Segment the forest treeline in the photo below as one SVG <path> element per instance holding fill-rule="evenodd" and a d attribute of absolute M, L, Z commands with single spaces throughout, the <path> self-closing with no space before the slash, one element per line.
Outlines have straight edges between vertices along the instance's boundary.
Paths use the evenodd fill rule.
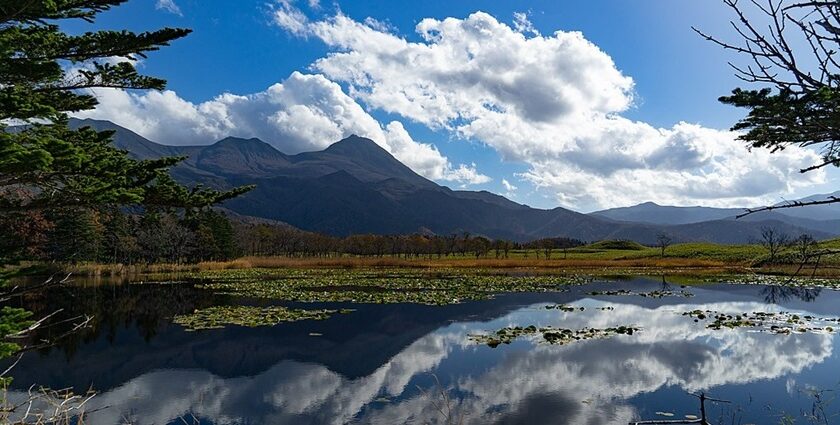
<path fill-rule="evenodd" d="M 408 235 L 380 235 L 366 234 L 337 237 L 305 231 L 280 223 L 258 222 L 230 218 L 224 213 L 210 208 L 190 213 L 152 210 L 139 213 L 116 209 L 67 208 L 0 218 L 0 251 L 17 260 L 69 263 L 93 262 L 114 264 L 195 263 L 203 261 L 223 261 L 246 256 L 330 257 L 347 255 L 408 258 L 426 256 L 430 257 L 461 256 L 507 258 L 512 250 L 529 249 L 535 257 L 551 258 L 552 251 L 583 245 L 582 241 L 566 238 L 551 238 L 522 243 L 505 240 L 492 240 L 483 236 L 460 233 L 445 235 L 414 234 Z"/>

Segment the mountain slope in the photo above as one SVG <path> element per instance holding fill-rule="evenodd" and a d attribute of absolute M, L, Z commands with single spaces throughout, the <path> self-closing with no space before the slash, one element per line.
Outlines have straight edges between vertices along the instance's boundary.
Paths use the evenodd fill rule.
<path fill-rule="evenodd" d="M 86 120 L 72 120 L 74 126 L 86 125 L 115 131 L 115 145 L 138 158 L 151 158 L 163 156 L 188 156 L 186 160 L 172 170 L 173 177 L 186 184 L 200 183 L 221 189 L 255 183 L 255 190 L 225 203 L 223 207 L 239 214 L 284 222 L 302 229 L 342 236 L 357 233 L 401 234 L 430 231 L 439 234 L 468 233 L 522 241 L 548 237 L 564 236 L 590 241 L 604 239 L 628 239 L 652 245 L 659 233 L 667 233 L 676 241 L 700 240 L 714 242 L 741 243 L 759 239 L 763 221 L 722 221 L 669 225 L 620 221 L 601 216 L 583 214 L 561 208 L 546 210 L 530 208 L 489 192 L 454 191 L 426 179 L 412 171 L 371 140 L 355 136 L 345 138 L 322 151 L 288 155 L 257 139 L 227 138 L 210 145 L 177 147 L 160 145 L 109 122 Z M 808 230 L 795 224 L 778 221 L 771 223 L 785 233 L 798 234 Z M 811 232 L 815 237 L 824 238 L 837 233 Z"/>

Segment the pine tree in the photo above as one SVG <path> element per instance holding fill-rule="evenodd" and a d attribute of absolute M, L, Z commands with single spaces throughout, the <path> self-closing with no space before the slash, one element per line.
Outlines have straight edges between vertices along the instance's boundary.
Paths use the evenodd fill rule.
<path fill-rule="evenodd" d="M 747 143 L 749 147 L 778 152 L 790 147 L 802 147 L 821 152 L 821 160 L 800 170 L 805 173 L 831 166 L 840 166 L 840 65 L 837 55 L 840 50 L 840 1 L 822 1 L 770 0 L 766 2 L 739 2 L 735 0 L 722 0 L 734 13 L 733 28 L 740 38 L 739 42 L 729 42 L 695 29 L 698 34 L 728 50 L 742 54 L 748 60 L 746 65 L 731 63 L 737 77 L 744 82 L 756 84 L 755 88 L 737 88 L 729 95 L 718 98 L 722 103 L 746 109 L 747 115 L 733 126 L 732 130 L 738 132 L 738 139 Z M 840 202 L 840 198 L 830 196 L 829 199 L 787 203 L 749 210 L 744 215 L 760 211 Z"/>
<path fill-rule="evenodd" d="M 49 235 L 49 252 L 50 258 L 57 261 L 74 263 L 94 261 L 99 258 L 103 244 L 104 227 L 102 226 L 98 212 L 87 209 L 64 209 L 52 211 L 50 218 L 53 224 L 53 228 Z"/>
<path fill-rule="evenodd" d="M 112 132 L 98 132 L 90 128 L 72 129 L 68 128 L 68 114 L 93 108 L 97 105 L 96 97 L 83 89 L 98 88 L 143 89 L 164 89 L 165 80 L 139 74 L 132 62 L 190 33 L 188 29 L 170 28 L 141 33 L 102 30 L 73 35 L 64 33 L 59 25 L 61 21 L 75 19 L 93 22 L 98 14 L 121 4 L 127 0 L 0 0 L 0 221 L 8 221 L 7 217 L 36 211 L 95 208 L 133 205 L 199 208 L 228 199 L 250 189 L 245 187 L 222 193 L 202 187 L 187 188 L 176 183 L 168 174 L 168 169 L 182 159 L 176 158 L 136 161 L 111 144 Z M 0 326 L 0 340 L 4 340 L 23 324 L 23 311 L 3 310 L 0 324 L 13 324 Z M 5 253 L 0 253 L 0 258 L 9 258 Z M 4 348 L 0 354 L 8 354 L 9 350 Z"/>
<path fill-rule="evenodd" d="M 197 241 L 197 250 L 196 254 L 199 260 L 212 260 L 217 261 L 228 260 L 234 257 L 236 253 L 236 247 L 233 227 L 226 216 L 218 212 L 211 210 L 207 210 L 202 212 L 197 219 L 197 225 L 195 230 Z"/>

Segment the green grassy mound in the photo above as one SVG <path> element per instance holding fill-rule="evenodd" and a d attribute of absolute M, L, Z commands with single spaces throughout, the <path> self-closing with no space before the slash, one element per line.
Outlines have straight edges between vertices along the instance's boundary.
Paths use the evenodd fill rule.
<path fill-rule="evenodd" d="M 636 250 L 638 251 L 647 249 L 648 248 L 638 243 L 633 241 L 619 240 L 604 240 L 606 241 L 601 241 L 590 244 L 584 247 L 584 249 L 597 250 Z"/>

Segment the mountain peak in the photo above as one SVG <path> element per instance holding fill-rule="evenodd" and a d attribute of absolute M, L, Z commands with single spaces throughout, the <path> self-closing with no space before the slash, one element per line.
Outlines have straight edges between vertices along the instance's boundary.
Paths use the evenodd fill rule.
<path fill-rule="evenodd" d="M 227 137 L 209 146 L 203 147 L 187 162 L 193 162 L 198 166 L 208 170 L 226 175 L 230 174 L 251 175 L 271 175 L 288 166 L 288 159 L 284 154 L 268 144 L 257 138 L 246 139 L 235 137 Z"/>
<path fill-rule="evenodd" d="M 324 152 L 346 155 L 355 155 L 359 154 L 368 155 L 376 153 L 380 154 L 384 153 L 390 155 L 387 151 L 372 140 L 368 138 L 358 136 L 353 134 L 329 146 Z"/>
<path fill-rule="evenodd" d="M 225 147 L 226 148 L 235 148 L 235 150 L 257 152 L 262 151 L 267 152 L 272 151 L 275 153 L 280 153 L 271 145 L 257 138 L 248 138 L 248 139 L 236 137 L 227 137 L 216 142 L 212 146 L 219 148 Z"/>

